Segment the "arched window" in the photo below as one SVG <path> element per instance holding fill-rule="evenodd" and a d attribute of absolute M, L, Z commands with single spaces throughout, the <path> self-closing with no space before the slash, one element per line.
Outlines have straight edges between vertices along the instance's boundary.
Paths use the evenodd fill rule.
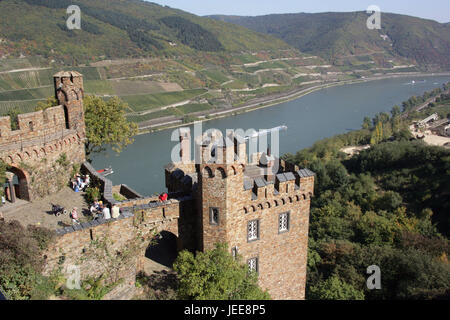
<path fill-rule="evenodd" d="M 226 173 L 224 169 L 220 167 L 220 168 L 217 169 L 219 172 L 222 178 L 226 178 L 227 177 Z"/>
<path fill-rule="evenodd" d="M 213 171 L 212 171 L 210 167 L 205 167 L 203 171 L 203 175 L 205 175 L 210 178 L 214 177 Z"/>

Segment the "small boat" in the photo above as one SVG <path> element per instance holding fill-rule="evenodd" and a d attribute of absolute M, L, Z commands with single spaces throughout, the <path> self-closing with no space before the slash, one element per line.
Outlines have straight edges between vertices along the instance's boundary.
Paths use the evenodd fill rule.
<path fill-rule="evenodd" d="M 113 174 L 114 172 L 111 166 L 109 168 L 101 169 L 102 170 L 98 170 L 96 171 L 104 176 L 107 176 Z"/>
<path fill-rule="evenodd" d="M 267 129 L 261 130 L 258 132 L 253 133 L 253 134 L 244 138 L 245 141 L 249 140 L 253 138 L 262 137 L 260 136 L 266 135 L 270 133 L 275 132 L 287 131 L 288 127 L 285 125 L 284 125 L 270 129 Z"/>

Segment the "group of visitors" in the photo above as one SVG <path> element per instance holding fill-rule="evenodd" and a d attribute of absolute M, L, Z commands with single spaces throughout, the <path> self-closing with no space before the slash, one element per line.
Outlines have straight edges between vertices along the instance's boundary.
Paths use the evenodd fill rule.
<path fill-rule="evenodd" d="M 94 201 L 90 208 L 90 212 L 92 216 L 94 219 L 98 219 L 102 218 L 107 220 L 111 219 L 115 219 L 119 218 L 120 214 L 120 209 L 117 205 L 113 205 L 111 209 L 108 205 L 104 205 L 102 201 Z M 74 207 L 70 215 L 73 224 L 80 224 L 79 216 L 77 210 L 79 210 L 75 207 Z"/>
<path fill-rule="evenodd" d="M 83 191 L 89 186 L 90 182 L 90 178 L 89 174 L 86 174 L 83 178 L 80 174 L 76 174 L 76 175 L 72 181 L 72 187 L 75 192 L 78 192 Z"/>
<path fill-rule="evenodd" d="M 95 218 L 98 218 L 102 217 L 107 220 L 113 218 L 113 219 L 117 219 L 120 215 L 120 209 L 117 205 L 113 205 L 111 209 L 101 201 L 94 201 L 90 208 L 91 215 Z"/>

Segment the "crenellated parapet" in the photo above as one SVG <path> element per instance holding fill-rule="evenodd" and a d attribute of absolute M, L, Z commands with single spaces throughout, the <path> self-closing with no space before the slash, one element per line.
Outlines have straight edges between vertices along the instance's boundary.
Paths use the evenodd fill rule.
<path fill-rule="evenodd" d="M 286 205 L 311 200 L 314 193 L 314 182 L 315 174 L 307 169 L 304 169 L 294 173 L 290 172 L 276 174 L 273 180 L 269 181 L 263 177 L 259 177 L 244 181 L 244 193 L 241 195 L 247 199 L 246 205 L 242 208 L 243 213 L 255 212 L 259 210 L 269 209 L 275 207 L 282 207 Z"/>
<path fill-rule="evenodd" d="M 72 165 L 82 163 L 85 159 L 85 131 L 83 99 L 83 80 L 82 75 L 76 72 L 61 72 L 54 75 L 55 89 L 55 95 L 60 105 L 35 112 L 18 115 L 16 126 L 12 126 L 12 119 L 8 116 L 0 117 L 0 159 L 8 165 L 10 169 L 19 179 L 19 185 L 11 184 L 10 189 L 7 193 L 10 197 L 9 201 L 15 201 L 14 193 L 19 193 L 21 199 L 32 201 L 37 198 L 41 198 L 57 191 L 67 184 Z M 52 182 L 44 180 L 43 176 L 51 176 L 55 178 Z M 16 188 L 15 192 L 10 191 Z"/>

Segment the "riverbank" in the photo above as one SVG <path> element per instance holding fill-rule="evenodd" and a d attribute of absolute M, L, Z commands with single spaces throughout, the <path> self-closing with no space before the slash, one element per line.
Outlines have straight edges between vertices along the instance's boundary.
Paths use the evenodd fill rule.
<path fill-rule="evenodd" d="M 412 77 L 450 76 L 450 72 L 434 73 L 422 73 L 417 72 L 413 73 L 404 73 L 374 76 L 373 77 L 325 83 L 307 88 L 298 88 L 281 94 L 276 94 L 261 98 L 256 102 L 250 102 L 242 106 L 228 109 L 223 111 L 210 113 L 199 118 L 195 122 L 200 121 L 204 122 L 218 119 L 248 112 L 281 104 L 282 103 L 294 100 L 320 90 L 333 87 L 374 81 L 388 79 Z M 183 126 L 188 126 L 194 123 L 194 121 L 190 122 L 184 122 L 180 119 L 170 119 L 172 120 L 153 123 L 151 125 L 139 128 L 139 135 L 175 128 Z"/>
<path fill-rule="evenodd" d="M 316 141 L 339 134 L 360 129 L 365 116 L 372 118 L 381 112 L 389 112 L 395 104 L 399 105 L 411 97 L 420 95 L 450 81 L 450 76 L 439 76 L 427 78 L 418 77 L 391 79 L 361 83 L 353 85 L 333 87 L 325 90 L 320 90 L 299 99 L 280 104 L 272 108 L 263 108 L 250 112 L 241 111 L 239 115 L 233 116 L 222 115 L 221 119 L 216 119 L 200 123 L 203 131 L 215 128 L 224 132 L 228 129 L 238 128 L 253 129 L 271 128 L 285 124 L 289 129 L 280 135 L 279 154 L 293 153 L 313 145 Z M 164 166 L 171 162 L 171 155 L 177 142 L 172 140 L 173 129 L 155 131 L 151 134 L 136 136 L 133 144 L 129 145 L 119 155 L 109 148 L 103 154 L 96 154 L 93 158 L 93 165 L 98 168 L 113 167 L 115 172 L 110 179 L 116 184 L 127 184 L 143 195 L 150 195 L 154 193 L 161 193 L 165 184 Z M 412 80 L 416 80 L 417 85 L 404 85 Z M 166 127 L 181 125 L 174 123 Z"/>

